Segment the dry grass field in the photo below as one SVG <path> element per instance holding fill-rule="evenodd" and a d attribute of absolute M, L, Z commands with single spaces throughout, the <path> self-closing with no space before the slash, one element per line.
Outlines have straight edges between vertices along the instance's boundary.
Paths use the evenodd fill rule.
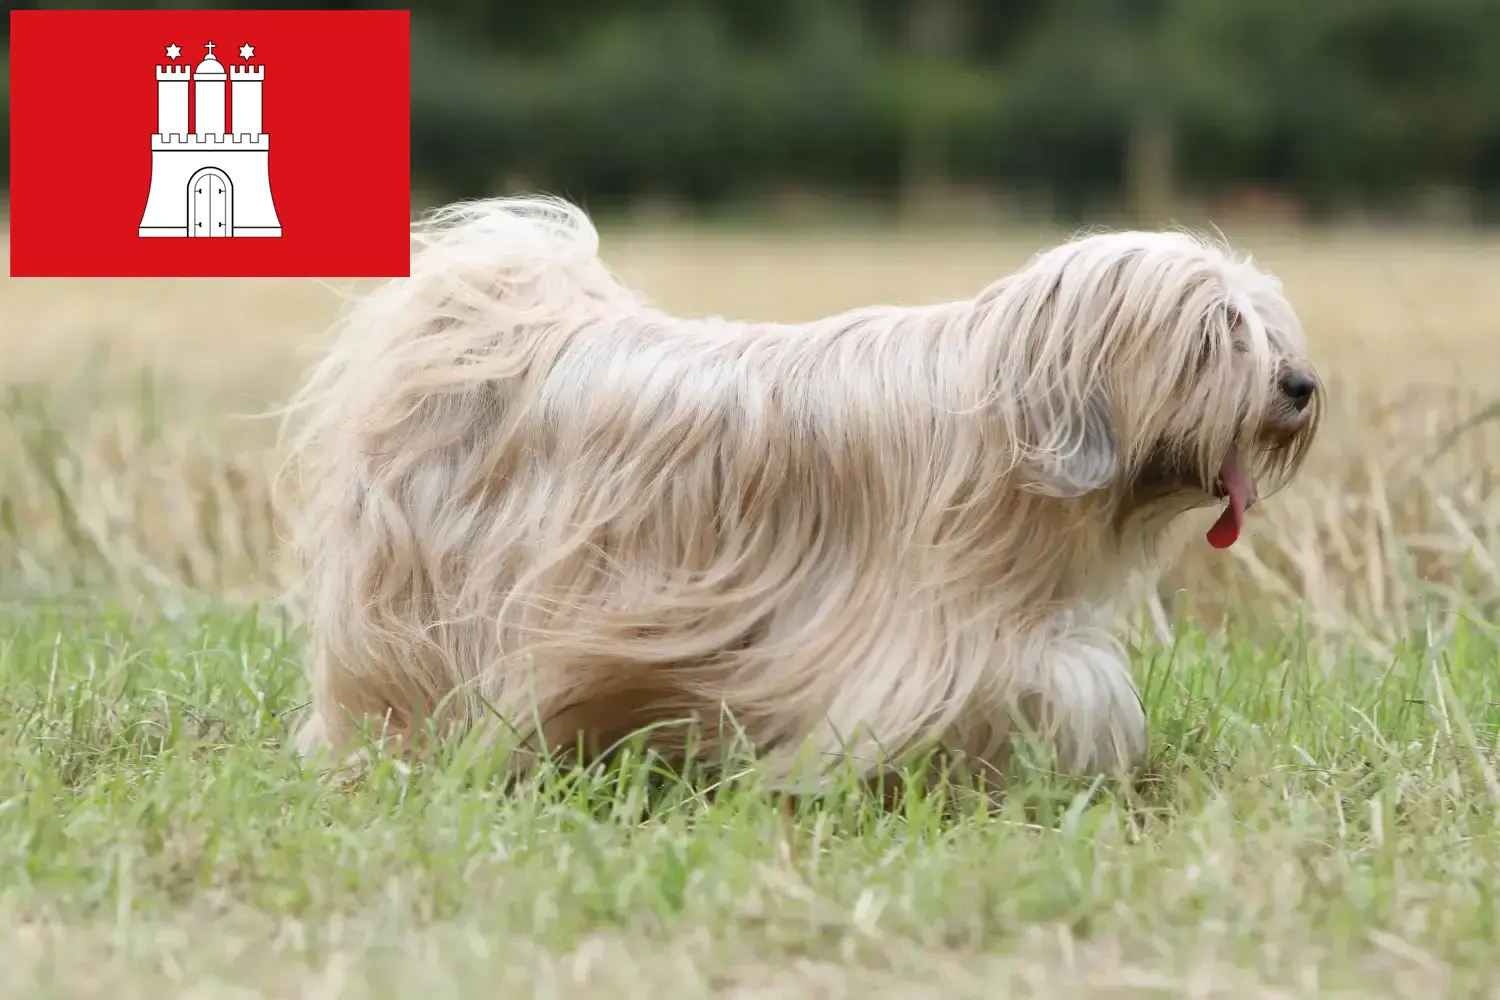
<path fill-rule="evenodd" d="M 653 779 L 640 761 L 581 775 L 551 774 L 508 796 L 486 779 L 493 765 L 463 756 L 419 774 L 389 762 L 355 788 L 330 788 L 281 749 L 289 715 L 301 702 L 296 632 L 273 602 L 281 570 L 269 484 L 274 408 L 313 355 L 344 289 L 314 281 L 0 281 L 0 858 L 0 988 L 12 996 L 599 996 L 1499 996 L 1500 728 L 1500 432 L 1488 423 L 1450 435 L 1500 395 L 1500 241 L 1415 236 L 1252 234 L 1238 240 L 1287 283 L 1333 401 L 1326 432 L 1300 483 L 1251 514 L 1249 536 L 1226 553 L 1194 546 L 1137 621 L 1141 676 L 1154 728 L 1154 764 L 1137 786 L 1078 788 L 1030 774 L 998 817 L 919 797 L 892 814 L 854 792 L 799 806 L 788 821 L 752 783 L 719 790 Z M 793 320 L 877 300 L 915 302 L 970 294 L 1060 234 L 736 232 L 607 229 L 604 252 L 619 273 L 674 310 Z"/>

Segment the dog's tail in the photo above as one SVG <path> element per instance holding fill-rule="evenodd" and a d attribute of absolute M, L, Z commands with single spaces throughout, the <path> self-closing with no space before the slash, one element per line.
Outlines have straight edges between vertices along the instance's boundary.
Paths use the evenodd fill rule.
<path fill-rule="evenodd" d="M 620 284 L 599 258 L 599 233 L 581 207 L 548 195 L 457 202 L 432 211 L 414 226 L 410 276 L 386 283 L 358 301 L 340 326 L 333 356 L 355 353 L 366 359 L 422 360 L 436 364 L 524 350 L 516 335 L 536 339 L 533 332 L 604 310 L 615 312 L 642 304 L 640 297 Z"/>
<path fill-rule="evenodd" d="M 433 211 L 414 226 L 410 276 L 389 281 L 355 298 L 332 329 L 332 341 L 281 413 L 279 494 L 292 487 L 288 508 L 307 512 L 292 526 L 297 548 L 316 547 L 322 509 L 348 484 L 353 466 L 378 452 L 411 460 L 424 450 L 456 443 L 445 439 L 505 396 L 514 405 L 533 389 L 531 376 L 549 370 L 551 360 L 595 318 L 644 307 L 644 300 L 617 280 L 599 259 L 599 234 L 583 209 L 561 199 L 540 196 L 463 201 Z"/>
<path fill-rule="evenodd" d="M 633 303 L 637 298 L 617 282 L 599 260 L 599 234 L 582 208 L 551 195 L 460 201 L 432 211 L 414 227 L 411 277 L 395 284 L 432 295 L 444 306 L 463 303 L 486 312 L 508 299 L 514 308 L 525 302 L 542 309 L 602 298 L 618 309 L 621 298 Z"/>
<path fill-rule="evenodd" d="M 617 280 L 599 259 L 599 234 L 583 209 L 557 197 L 530 196 L 456 202 L 431 212 L 413 227 L 410 276 L 391 280 L 354 299 L 332 331 L 332 342 L 283 412 L 283 450 L 294 458 L 331 429 L 328 421 L 397 416 L 402 395 L 412 402 L 466 391 L 535 369 L 593 317 L 645 307 L 644 299 Z"/>

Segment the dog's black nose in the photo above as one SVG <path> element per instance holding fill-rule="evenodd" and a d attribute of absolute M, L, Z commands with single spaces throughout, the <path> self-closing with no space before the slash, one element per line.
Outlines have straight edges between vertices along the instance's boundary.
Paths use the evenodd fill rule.
<path fill-rule="evenodd" d="M 1316 388 L 1317 383 L 1314 377 L 1305 373 L 1293 371 L 1282 375 L 1279 383 L 1280 389 L 1295 409 L 1300 412 L 1310 403 Z"/>

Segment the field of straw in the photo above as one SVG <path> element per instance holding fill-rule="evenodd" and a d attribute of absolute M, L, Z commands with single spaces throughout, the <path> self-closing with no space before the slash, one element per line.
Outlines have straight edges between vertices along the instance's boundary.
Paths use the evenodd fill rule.
<path fill-rule="evenodd" d="M 961 795 L 913 795 L 892 812 L 855 789 L 784 809 L 752 781 L 664 780 L 636 756 L 594 771 L 546 773 L 520 789 L 501 790 L 490 762 L 465 749 L 416 772 L 388 760 L 354 786 L 336 786 L 299 767 L 282 745 L 303 700 L 294 609 L 280 607 L 272 412 L 310 361 L 348 286 L 308 281 L 0 281 L 0 992 L 25 997 L 471 996 L 635 997 L 1500 996 L 1500 635 L 1500 413 L 1500 242 L 1414 235 L 1254 235 L 1235 240 L 1286 281 L 1331 397 L 1325 434 L 1298 484 L 1251 512 L 1248 536 L 1226 553 L 1194 545 L 1130 626 L 1153 729 L 1153 764 L 1133 786 L 1075 785 L 1025 770 L 999 813 L 982 814 Z M 873 301 L 915 302 L 970 294 L 1061 234 L 737 233 L 657 229 L 606 230 L 603 250 L 618 272 L 676 311 L 797 320 Z"/>

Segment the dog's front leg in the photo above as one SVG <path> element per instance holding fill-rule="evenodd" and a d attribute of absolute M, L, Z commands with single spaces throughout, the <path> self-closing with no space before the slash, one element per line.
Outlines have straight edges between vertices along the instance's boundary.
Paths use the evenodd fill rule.
<path fill-rule="evenodd" d="M 1056 767 L 1065 774 L 1083 776 L 1105 775 L 1116 776 L 1132 771 L 1144 761 L 1148 745 L 1147 719 L 1124 652 L 1110 636 L 1095 631 L 1067 629 L 1044 643 L 1032 668 L 1033 685 L 1022 703 L 1027 722 L 1053 749 Z"/>

